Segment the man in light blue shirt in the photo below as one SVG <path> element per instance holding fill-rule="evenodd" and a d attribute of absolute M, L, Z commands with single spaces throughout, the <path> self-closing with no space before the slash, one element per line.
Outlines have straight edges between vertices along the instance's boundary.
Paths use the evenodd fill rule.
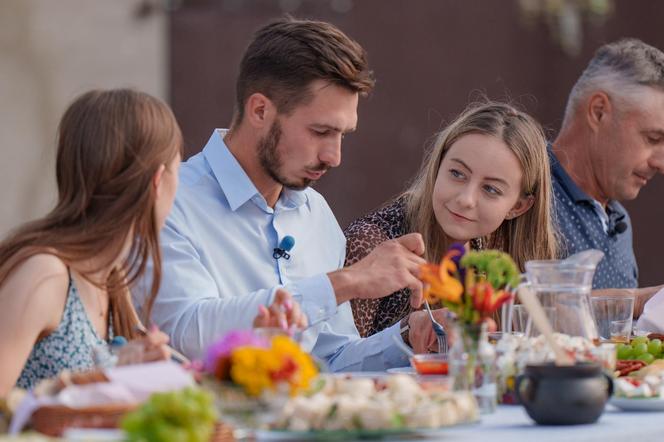
<path fill-rule="evenodd" d="M 344 269 L 345 237 L 324 198 L 308 186 L 341 161 L 341 139 L 356 128 L 358 96 L 367 94 L 374 84 L 362 47 L 328 23 L 282 19 L 259 30 L 243 56 L 237 86 L 237 109 L 230 131 L 215 130 L 204 149 L 180 167 L 180 185 L 172 212 L 161 234 L 163 270 L 161 288 L 152 311 L 152 320 L 170 336 L 172 344 L 189 356 L 200 357 L 206 346 L 229 330 L 249 327 L 260 306 L 270 304 L 277 288 L 284 286 L 301 306 L 311 325 L 302 338 L 304 347 L 327 362 L 333 371 L 379 370 L 409 364 L 407 359 L 394 343 L 403 339 L 417 351 L 425 351 L 437 342 L 425 312 L 415 312 L 396 325 L 368 338 L 360 338 L 352 318 L 349 299 L 382 297 L 407 286 L 413 293 L 412 305 L 420 305 L 422 286 L 417 277 L 425 246 L 417 233 L 384 243 L 362 261 Z M 296 240 L 287 258 L 272 254 L 287 235 Z"/>

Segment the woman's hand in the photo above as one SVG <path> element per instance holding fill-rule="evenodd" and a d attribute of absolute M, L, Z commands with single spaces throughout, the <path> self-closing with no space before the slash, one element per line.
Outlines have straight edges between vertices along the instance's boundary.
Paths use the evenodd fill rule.
<path fill-rule="evenodd" d="M 171 355 L 171 351 L 167 344 L 169 340 L 168 336 L 153 325 L 145 336 L 135 339 L 131 341 L 120 349 L 118 363 L 122 365 L 145 362 L 151 362 L 170 359 Z"/>
<path fill-rule="evenodd" d="M 282 289 L 277 289 L 273 303 L 268 307 L 260 305 L 258 314 L 254 320 L 253 327 L 275 327 L 287 330 L 294 328 L 302 329 L 306 328 L 308 323 L 306 317 L 301 310 L 300 305 L 292 299 L 291 294 Z"/>

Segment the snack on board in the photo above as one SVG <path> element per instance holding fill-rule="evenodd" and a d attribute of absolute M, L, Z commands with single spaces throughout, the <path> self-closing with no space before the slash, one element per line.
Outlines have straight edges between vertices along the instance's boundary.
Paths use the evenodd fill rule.
<path fill-rule="evenodd" d="M 645 336 L 639 336 L 635 337 L 627 344 L 619 344 L 617 347 L 617 356 L 619 360 L 641 360 L 647 364 L 651 363 L 657 359 L 664 357 L 662 340 L 656 337 L 650 338 L 650 336 L 656 336 L 652 334 L 647 337 Z"/>
<path fill-rule="evenodd" d="M 348 379 L 336 376 L 321 376 L 316 389 L 307 395 L 301 395 L 291 398 L 281 410 L 275 429 L 294 431 L 329 430 L 377 430 L 438 428 L 477 420 L 478 414 L 477 405 L 472 395 L 467 392 L 443 392 L 423 389 L 411 376 L 396 374 L 377 379 L 361 378 L 352 378 Z"/>
<path fill-rule="evenodd" d="M 626 376 L 635 371 L 639 370 L 648 365 L 644 361 L 636 360 L 618 360 L 616 364 L 616 376 L 620 377 L 621 376 Z"/>
<path fill-rule="evenodd" d="M 648 365 L 641 361 L 622 361 L 627 363 L 636 362 L 643 364 L 640 369 L 630 372 L 628 376 L 624 376 L 620 377 L 615 380 L 615 394 L 617 397 L 638 398 L 655 398 L 659 397 L 664 398 L 664 360 L 659 359 Z"/>

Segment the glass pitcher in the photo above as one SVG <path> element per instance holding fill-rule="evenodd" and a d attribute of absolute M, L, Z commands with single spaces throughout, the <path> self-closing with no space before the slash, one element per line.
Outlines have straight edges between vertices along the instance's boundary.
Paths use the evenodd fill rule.
<path fill-rule="evenodd" d="M 598 331 L 591 308 L 590 295 L 594 273 L 598 262 L 602 256 L 601 252 L 596 252 L 601 255 L 593 254 L 574 255 L 566 260 L 551 260 L 531 261 L 525 262 L 527 281 L 545 309 L 553 312 L 549 316 L 554 331 L 573 336 L 580 336 L 598 343 L 599 337 Z"/>

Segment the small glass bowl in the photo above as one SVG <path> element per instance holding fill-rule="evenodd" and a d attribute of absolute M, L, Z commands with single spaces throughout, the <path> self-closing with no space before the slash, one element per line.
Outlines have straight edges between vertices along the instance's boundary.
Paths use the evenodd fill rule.
<path fill-rule="evenodd" d="M 432 353 L 429 354 L 417 354 L 411 357 L 410 360 L 411 365 L 419 375 L 448 375 L 449 371 L 448 354 Z"/>

